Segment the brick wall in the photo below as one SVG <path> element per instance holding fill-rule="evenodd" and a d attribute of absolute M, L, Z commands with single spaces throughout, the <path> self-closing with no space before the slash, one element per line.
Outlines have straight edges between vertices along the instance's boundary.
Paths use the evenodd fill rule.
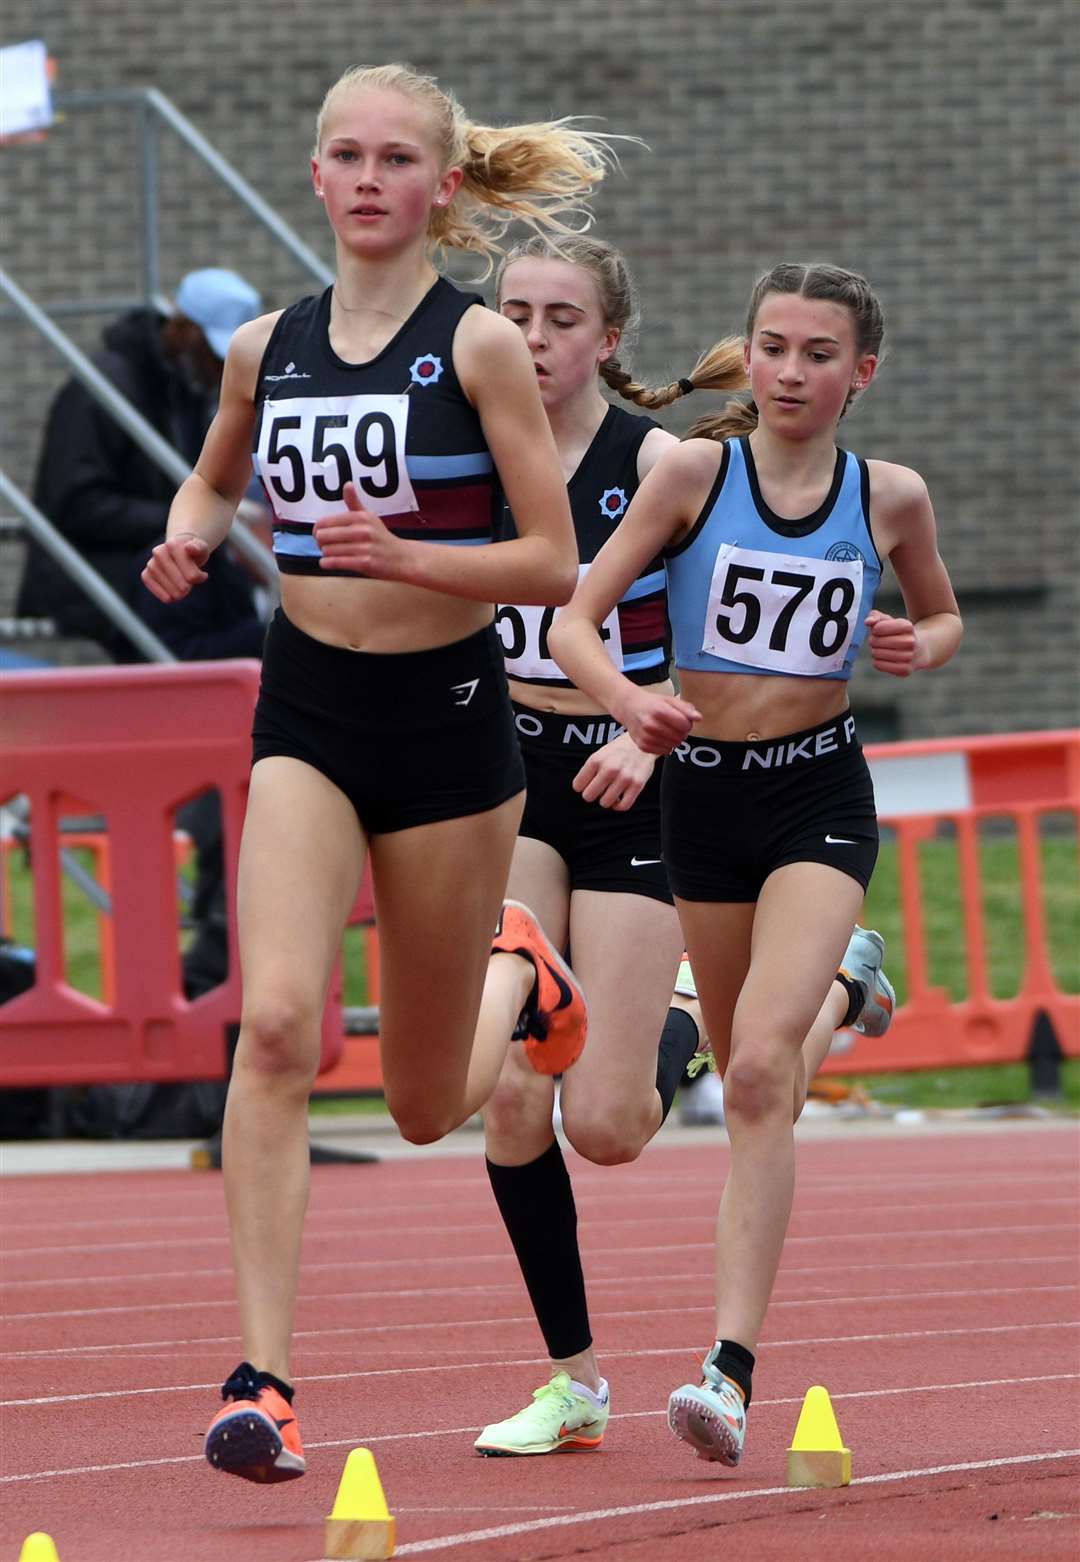
<path fill-rule="evenodd" d="M 643 136 L 598 200 L 599 230 L 625 248 L 639 279 L 646 325 L 635 366 L 644 377 L 668 379 L 720 334 L 740 327 L 751 280 L 774 259 L 824 257 L 868 272 L 887 308 L 889 362 L 844 433 L 855 450 L 913 465 L 927 478 L 968 629 L 960 658 L 935 676 L 899 683 L 860 669 L 854 695 L 882 731 L 914 736 L 1072 724 L 1078 719 L 1075 676 L 1080 659 L 1076 446 L 1080 272 L 1073 200 L 1078 158 L 1078 29 L 1072 0 L 906 0 L 888 7 L 859 0 L 540 0 L 400 0 L 378 7 L 328 0 L 313 8 L 278 0 L 7 0 L 4 41 L 43 35 L 60 63 L 63 89 L 153 85 L 163 90 L 323 256 L 330 257 L 324 221 L 309 192 L 307 161 L 314 112 L 327 84 L 352 61 L 405 58 L 451 83 L 475 119 L 502 122 L 569 113 L 599 114 L 609 129 Z M 38 302 L 133 295 L 140 288 L 135 135 L 116 109 L 74 111 L 44 144 L 0 151 L 4 263 Z M 277 251 L 181 148 L 164 139 L 161 152 L 163 269 L 167 289 L 193 264 L 227 264 L 251 276 L 274 307 L 310 288 L 298 265 Z M 0 388 L 0 463 L 28 483 L 39 426 L 62 369 L 25 326 L 3 320 L 5 371 Z M 103 316 L 63 317 L 82 346 L 94 344 Z"/>

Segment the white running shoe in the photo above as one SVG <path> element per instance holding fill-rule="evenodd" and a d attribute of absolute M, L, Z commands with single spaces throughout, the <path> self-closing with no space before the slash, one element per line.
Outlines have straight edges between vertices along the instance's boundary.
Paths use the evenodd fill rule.
<path fill-rule="evenodd" d="M 706 1071 L 690 1089 L 682 1088 L 679 1100 L 679 1121 L 683 1126 L 720 1125 L 724 1123 L 724 1101 L 722 1080 L 717 1072 Z"/>
<path fill-rule="evenodd" d="M 563 1449 L 588 1449 L 598 1447 L 604 1435 L 610 1412 L 610 1396 L 601 1407 L 573 1390 L 569 1374 L 561 1369 L 544 1385 L 534 1391 L 531 1403 L 509 1419 L 486 1426 L 473 1445 L 482 1455 L 530 1455 L 551 1453 Z"/>
<path fill-rule="evenodd" d="M 687 1384 L 670 1394 L 668 1409 L 668 1424 L 674 1435 L 692 1446 L 699 1458 L 733 1467 L 738 1465 L 742 1457 L 746 1427 L 746 1410 L 740 1390 L 714 1367 L 708 1357 L 703 1364 L 703 1382 L 699 1385 Z"/>
<path fill-rule="evenodd" d="M 856 924 L 841 965 L 844 974 L 862 984 L 865 997 L 863 1005 L 851 1028 L 858 1033 L 876 1038 L 885 1034 L 891 1023 L 896 1001 L 895 990 L 882 971 L 885 948 L 884 939 L 877 931 L 865 929 Z"/>

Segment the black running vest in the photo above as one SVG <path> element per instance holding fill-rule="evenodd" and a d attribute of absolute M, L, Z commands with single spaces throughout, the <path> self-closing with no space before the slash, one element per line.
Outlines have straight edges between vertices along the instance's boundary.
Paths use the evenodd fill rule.
<path fill-rule="evenodd" d="M 452 349 L 457 325 L 468 308 L 483 301 L 439 278 L 387 346 L 366 364 L 349 364 L 335 354 L 329 340 L 330 290 L 285 309 L 266 346 L 257 381 L 253 464 L 273 512 L 273 548 L 284 573 L 350 575 L 350 570 L 321 570 L 313 526 L 318 519 L 344 511 L 344 483 L 354 481 L 364 501 L 398 537 L 463 546 L 492 542 L 501 505 L 496 475 L 476 411 L 467 401 L 453 368 Z"/>
<path fill-rule="evenodd" d="M 641 444 L 650 430 L 659 426 L 651 417 L 629 413 L 613 403 L 569 483 L 568 492 L 578 548 L 581 574 L 588 568 L 624 514 L 639 485 L 637 462 Z M 602 626 L 601 634 L 613 662 L 631 681 L 643 685 L 660 681 L 667 676 L 670 642 L 666 608 L 666 578 L 663 560 L 659 555 L 647 565 Z M 522 682 L 572 687 L 548 651 L 547 634 L 558 610 L 536 606 L 500 605 L 495 620 L 505 650 L 507 675 Z M 513 517 L 504 505 L 502 536 L 515 536 Z"/>

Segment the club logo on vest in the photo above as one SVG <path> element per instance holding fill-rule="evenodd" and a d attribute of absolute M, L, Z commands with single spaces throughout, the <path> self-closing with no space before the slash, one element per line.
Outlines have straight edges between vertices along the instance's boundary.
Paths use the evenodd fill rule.
<path fill-rule="evenodd" d="M 439 357 L 428 354 L 416 358 L 410 368 L 410 376 L 413 383 L 423 386 L 433 384 L 441 377 L 443 370 L 443 364 Z"/>
<path fill-rule="evenodd" d="M 610 520 L 618 519 L 626 510 L 629 502 L 624 490 L 620 488 L 609 488 L 604 491 L 599 500 L 600 510 L 603 517 Z"/>
<path fill-rule="evenodd" d="M 864 556 L 857 546 L 847 541 L 840 541 L 832 545 L 827 551 L 825 556 L 828 561 L 850 562 L 861 561 L 865 567 L 866 561 Z"/>

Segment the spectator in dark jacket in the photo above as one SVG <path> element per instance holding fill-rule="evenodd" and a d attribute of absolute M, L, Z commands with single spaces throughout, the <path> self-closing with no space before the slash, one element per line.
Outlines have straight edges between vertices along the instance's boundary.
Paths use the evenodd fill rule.
<path fill-rule="evenodd" d="M 204 566 L 207 579 L 200 592 L 193 592 L 179 604 L 162 604 L 143 584 L 140 577 L 150 547 L 144 548 L 134 564 L 127 585 L 128 602 L 147 626 L 183 662 L 241 657 L 261 659 L 266 622 L 258 602 L 253 581 L 243 562 L 228 545 L 215 550 Z M 164 531 L 151 544 L 164 540 Z"/>
<path fill-rule="evenodd" d="M 122 595 L 127 595 L 133 564 L 141 565 L 163 532 L 175 484 L 77 379 L 73 377 L 62 386 L 49 411 L 33 492 L 34 502 L 78 551 Z M 237 274 L 219 267 L 188 272 L 177 289 L 174 314 L 166 317 L 150 307 L 129 311 L 108 326 L 95 365 L 186 461 L 195 462 L 216 407 L 225 353 L 234 330 L 261 311 L 260 295 Z M 102 614 L 40 546 L 31 543 L 17 606 L 20 616 L 53 618 L 63 634 L 95 640 L 111 653 L 127 658 L 132 654 Z"/>

